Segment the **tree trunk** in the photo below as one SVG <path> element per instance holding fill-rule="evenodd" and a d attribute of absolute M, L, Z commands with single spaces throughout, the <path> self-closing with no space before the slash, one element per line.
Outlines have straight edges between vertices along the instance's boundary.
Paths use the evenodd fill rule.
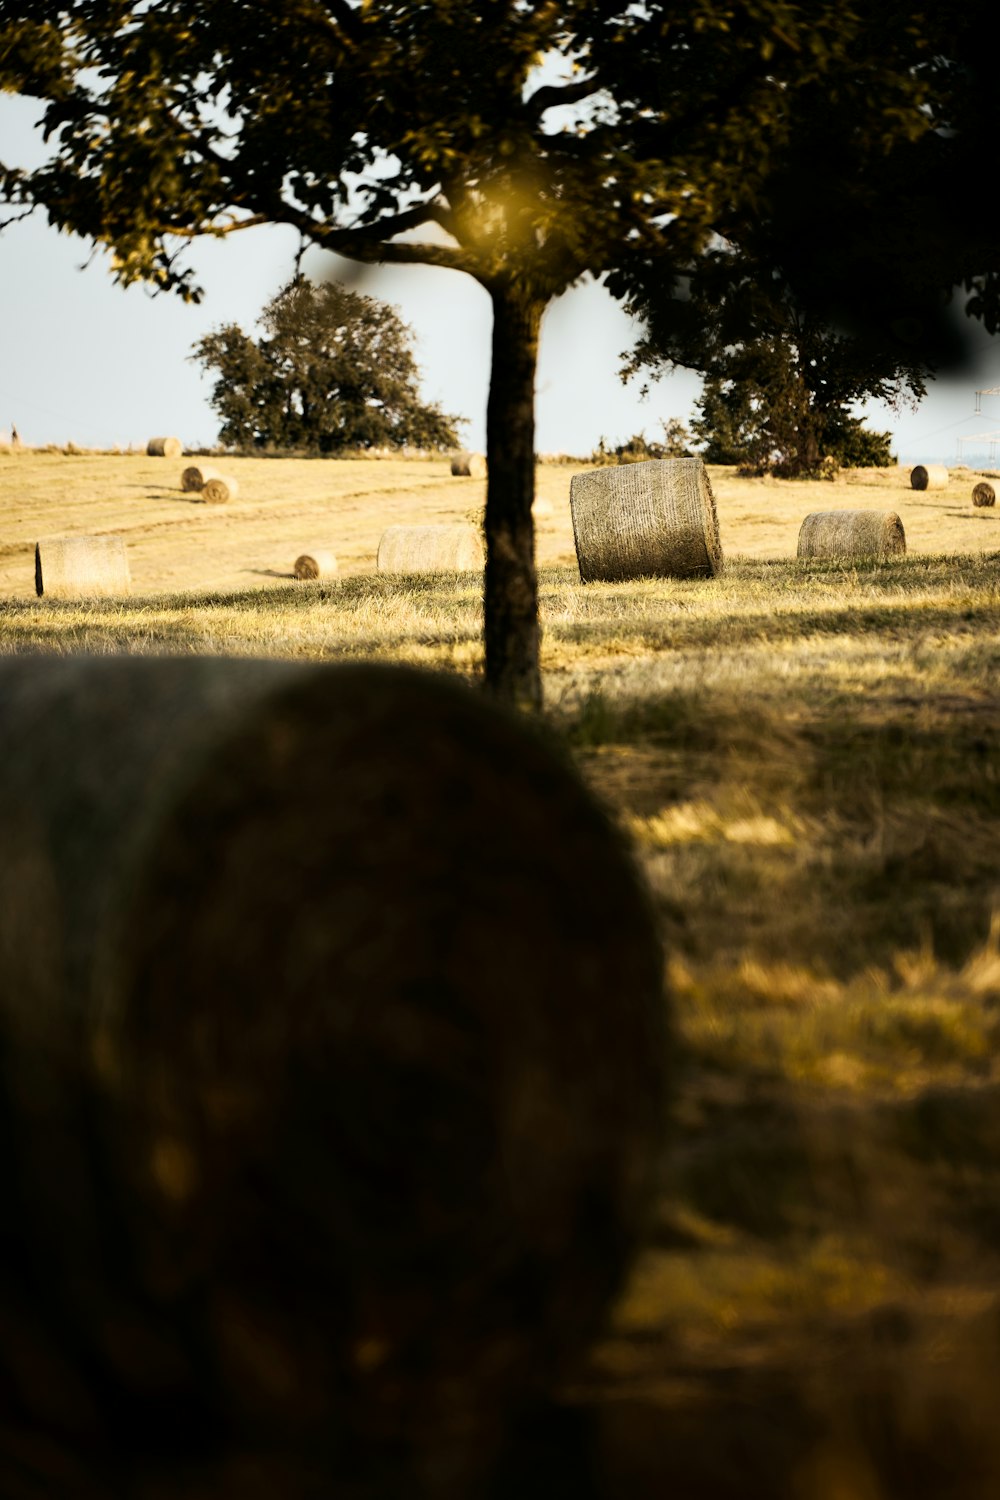
<path fill-rule="evenodd" d="M 540 637 L 532 510 L 535 476 L 534 439 L 534 386 L 540 324 L 545 303 L 505 280 L 490 287 L 494 316 L 491 378 L 487 412 L 488 483 L 485 519 L 486 553 L 484 627 L 487 688 L 496 696 L 520 708 L 538 709 L 542 700 L 539 655 Z"/>

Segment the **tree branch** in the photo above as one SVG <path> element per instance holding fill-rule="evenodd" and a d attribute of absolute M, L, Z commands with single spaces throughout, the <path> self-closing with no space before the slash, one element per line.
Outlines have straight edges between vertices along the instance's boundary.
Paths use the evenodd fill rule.
<path fill-rule="evenodd" d="M 322 247 L 367 264 L 425 264 L 462 271 L 478 280 L 482 278 L 482 269 L 474 256 L 463 250 L 450 247 L 425 243 L 394 243 L 367 236 L 360 230 L 342 230 L 314 225 L 309 232 L 313 241 Z"/>
<path fill-rule="evenodd" d="M 541 87 L 524 102 L 524 109 L 538 119 L 549 108 L 577 103 L 598 91 L 600 86 L 593 77 L 580 79 L 567 85 L 546 85 Z"/>
<path fill-rule="evenodd" d="M 330 9 L 333 13 L 338 23 L 347 34 L 355 38 L 360 34 L 360 12 L 344 0 L 327 0 Z"/>
<path fill-rule="evenodd" d="M 7 228 L 13 224 L 27 219 L 34 211 L 36 205 L 32 204 L 26 208 L 19 212 L 13 214 L 9 217 L 4 219 L 0 219 L 0 232 Z"/>
<path fill-rule="evenodd" d="M 192 240 L 206 234 L 218 238 L 226 237 L 235 232 L 264 225 L 273 221 L 267 213 L 259 213 L 225 224 L 214 225 L 209 228 L 192 227 L 160 222 L 150 226 L 156 235 L 165 235 Z"/>
<path fill-rule="evenodd" d="M 429 222 L 437 223 L 448 232 L 454 234 L 454 217 L 450 208 L 443 202 L 439 200 L 428 203 L 419 203 L 390 215 L 378 218 L 370 223 L 360 221 L 352 227 L 362 233 L 376 233 L 381 239 L 391 239 L 396 235 L 421 226 Z"/>
<path fill-rule="evenodd" d="M 315 9 L 317 13 L 314 18 L 319 26 L 325 31 L 333 33 L 338 39 L 352 44 L 359 40 L 361 25 L 360 12 L 344 0 L 325 0 L 324 4 L 317 5 Z"/>

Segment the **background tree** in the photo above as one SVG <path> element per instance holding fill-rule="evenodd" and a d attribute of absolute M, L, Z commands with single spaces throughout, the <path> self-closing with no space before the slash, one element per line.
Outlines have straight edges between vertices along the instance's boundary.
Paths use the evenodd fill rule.
<path fill-rule="evenodd" d="M 491 382 L 487 413 L 488 480 L 484 617 L 487 681 L 497 693 L 523 704 L 539 703 L 537 592 L 531 511 L 534 481 L 534 379 L 540 321 L 546 305 L 589 270 L 626 296 L 633 265 L 669 274 L 753 201 L 802 133 L 802 111 L 817 97 L 834 102 L 850 123 L 852 150 L 863 159 L 950 121 L 955 37 L 985 0 L 972 0 L 957 21 L 942 0 L 932 0 L 916 19 L 907 0 L 888 0 L 860 15 L 837 0 L 644 0 L 481 0 L 163 0 L 150 6 L 121 0 L 1 0 L 0 84 L 43 98 L 53 161 L 34 172 L 7 171 L 0 180 L 10 199 L 43 205 L 54 223 L 113 247 L 117 276 L 195 295 L 182 250 L 198 234 L 226 235 L 263 222 L 290 223 L 304 239 L 362 261 L 430 264 L 465 271 L 488 291 L 494 310 Z"/>
<path fill-rule="evenodd" d="M 889 462 L 889 435 L 869 432 L 853 411 L 855 404 L 870 398 L 892 404 L 920 399 L 932 370 L 931 353 L 885 337 L 881 329 L 834 322 L 830 313 L 814 309 L 782 264 L 789 243 L 763 216 L 739 223 L 730 231 L 738 240 L 720 238 L 665 281 L 651 280 L 634 288 L 629 304 L 646 326 L 626 366 L 625 375 L 680 366 L 701 372 L 706 378 L 693 427 L 708 461 L 737 464 L 746 471 L 795 478 L 815 474 L 828 464 Z"/>
<path fill-rule="evenodd" d="M 317 286 L 298 275 L 268 303 L 260 318 L 263 335 L 256 341 L 235 325 L 227 325 L 198 341 L 193 358 L 219 375 L 210 398 L 222 422 L 220 438 L 226 445 L 311 450 L 328 454 L 359 447 L 404 447 L 445 448 L 457 446 L 456 419 L 419 400 L 417 369 L 409 345 L 409 332 L 391 305 L 332 284 Z"/>
<path fill-rule="evenodd" d="M 828 409 L 820 414 L 801 407 L 796 398 L 802 395 L 801 385 L 794 381 L 776 387 L 757 375 L 750 377 L 706 380 L 691 424 L 705 462 L 736 466 L 745 474 L 772 473 L 782 477 L 806 477 L 829 472 L 829 467 L 885 467 L 896 462 L 891 450 L 891 433 L 869 430 L 860 418 L 843 409 Z M 767 354 L 756 347 L 749 352 L 759 370 L 767 368 Z M 802 454 L 802 433 L 808 434 L 814 444 Z"/>

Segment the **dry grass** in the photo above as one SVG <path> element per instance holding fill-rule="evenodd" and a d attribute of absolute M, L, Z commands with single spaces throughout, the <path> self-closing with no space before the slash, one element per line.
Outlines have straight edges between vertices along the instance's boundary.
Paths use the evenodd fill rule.
<path fill-rule="evenodd" d="M 610 1500 L 774 1496 L 797 1500 L 991 1500 L 1000 1490 L 1000 1441 L 993 1414 L 1000 1377 L 1000 881 L 1000 517 L 970 505 L 968 474 L 953 475 L 947 491 L 912 492 L 905 470 L 853 475 L 836 484 L 746 480 L 712 470 L 727 570 L 719 578 L 580 586 L 573 561 L 568 466 L 542 466 L 539 491 L 554 507 L 539 529 L 547 720 L 631 832 L 668 937 L 681 1063 L 668 1161 L 650 1242 L 587 1376 L 566 1395 L 562 1411 L 521 1434 L 497 1493 Z M 183 651 L 407 659 L 478 677 L 482 608 L 474 579 L 391 579 L 374 574 L 375 547 L 387 524 L 469 520 L 471 481 L 458 485 L 442 464 L 233 461 L 241 496 L 216 516 L 155 483 L 162 461 L 19 456 L 3 462 L 0 650 Z M 137 599 L 83 608 L 32 600 L 31 547 L 56 527 L 66 533 L 126 529 Z M 895 509 L 905 525 L 909 555 L 883 564 L 797 563 L 797 527 L 810 509 Z M 329 536 L 345 576 L 306 585 L 288 579 L 288 535 Z"/>
<path fill-rule="evenodd" d="M 127 539 L 134 585 L 138 593 L 261 588 L 285 571 L 288 535 L 328 535 L 345 576 L 372 572 L 379 539 L 389 525 L 466 521 L 485 496 L 485 479 L 453 483 L 448 458 L 322 461 L 226 458 L 225 467 L 239 483 L 239 497 L 218 510 L 194 505 L 181 488 L 182 462 L 171 464 L 141 455 L 72 455 L 26 452 L 0 456 L 0 597 L 29 597 L 33 589 L 30 562 L 38 535 L 119 532 Z M 801 519 L 811 510 L 874 508 L 897 510 L 903 522 L 910 553 L 978 553 L 1000 547 L 1000 518 L 971 506 L 968 471 L 953 471 L 947 491 L 912 492 L 906 469 L 856 471 L 835 483 L 736 478 L 731 470 L 710 468 L 725 555 L 763 559 L 794 558 Z M 538 495 L 553 507 L 538 524 L 539 564 L 576 566 L 568 497 L 573 466 L 550 463 L 538 467 Z"/>

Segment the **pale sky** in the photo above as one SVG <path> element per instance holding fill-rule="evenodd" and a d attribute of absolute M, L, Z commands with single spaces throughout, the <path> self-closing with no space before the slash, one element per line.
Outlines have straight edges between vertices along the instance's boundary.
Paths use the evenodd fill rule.
<path fill-rule="evenodd" d="M 0 438 L 13 423 L 27 445 L 73 442 L 82 447 L 143 446 L 150 435 L 175 434 L 189 447 L 214 444 L 220 424 L 208 401 L 212 379 L 188 359 L 193 345 L 206 332 L 233 321 L 250 333 L 263 306 L 292 275 L 299 237 L 287 228 L 263 228 L 195 245 L 190 256 L 205 296 L 198 306 L 185 305 L 176 297 L 114 285 L 105 255 L 78 239 L 57 233 L 39 214 L 0 233 Z M 634 340 L 634 327 L 602 287 L 590 281 L 575 288 L 549 307 L 543 325 L 536 400 L 537 451 L 589 455 L 602 436 L 613 445 L 640 431 L 655 440 L 670 417 L 689 422 L 701 385 L 698 376 L 681 370 L 654 385 L 647 401 L 640 400 L 637 380 L 624 387 L 617 374 L 622 353 Z M 468 420 L 459 433 L 467 447 L 484 449 L 491 315 L 487 293 L 461 273 L 429 267 L 363 268 L 315 251 L 303 261 L 307 275 L 332 276 L 395 305 L 412 331 L 423 397 Z M 978 364 L 958 381 L 936 381 L 917 411 L 868 407 L 869 425 L 894 433 L 894 450 L 902 462 L 956 462 L 959 436 L 997 431 L 1000 444 L 1000 395 L 984 398 L 982 415 L 974 415 L 974 388 L 1000 385 L 1000 340 L 978 335 Z M 28 166 L 44 151 L 31 128 L 38 107 L 27 101 L 0 94 L 0 159 Z M 972 464 L 989 461 L 989 442 L 967 445 L 963 457 Z"/>

